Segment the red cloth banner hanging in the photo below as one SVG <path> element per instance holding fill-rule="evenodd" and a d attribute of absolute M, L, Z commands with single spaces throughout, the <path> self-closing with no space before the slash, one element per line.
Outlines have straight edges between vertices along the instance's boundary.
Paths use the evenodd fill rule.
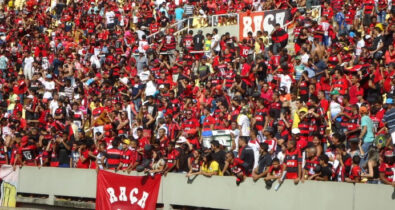
<path fill-rule="evenodd" d="M 108 210 L 112 209 L 117 210 L 152 210 L 156 209 L 156 206 L 161 178 L 160 174 L 154 177 L 148 176 L 130 176 L 122 175 L 106 171 L 100 170 L 97 177 L 96 207 L 97 210 Z"/>

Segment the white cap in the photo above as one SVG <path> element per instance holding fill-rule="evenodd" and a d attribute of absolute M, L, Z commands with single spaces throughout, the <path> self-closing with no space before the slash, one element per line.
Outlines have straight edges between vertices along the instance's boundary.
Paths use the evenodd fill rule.
<path fill-rule="evenodd" d="M 162 84 L 159 86 L 159 89 L 164 88 L 166 87 Z"/>
<path fill-rule="evenodd" d="M 300 129 L 298 128 L 293 128 L 292 130 L 292 134 L 300 134 Z"/>
<path fill-rule="evenodd" d="M 180 136 L 178 140 L 177 139 L 176 143 L 183 143 L 187 142 L 187 140 L 184 136 Z"/>
<path fill-rule="evenodd" d="M 34 96 L 32 95 L 28 95 L 27 98 L 30 99 L 34 99 Z"/>

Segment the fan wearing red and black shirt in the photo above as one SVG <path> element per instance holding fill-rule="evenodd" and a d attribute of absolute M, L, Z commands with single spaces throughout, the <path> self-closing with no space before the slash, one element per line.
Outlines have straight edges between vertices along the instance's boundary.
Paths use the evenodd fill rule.
<path fill-rule="evenodd" d="M 317 153 L 316 147 L 313 146 L 306 149 L 306 155 L 305 166 L 304 166 L 302 175 L 301 179 L 302 183 L 303 183 L 305 179 L 310 179 L 311 176 L 315 174 L 316 167 L 319 165 L 318 156 L 316 155 Z"/>
<path fill-rule="evenodd" d="M 165 159 L 167 163 L 167 166 L 164 173 L 165 175 L 167 172 L 171 172 L 175 170 L 178 164 L 179 158 L 179 151 L 175 149 L 175 142 L 170 142 L 167 147 L 167 153 Z"/>
<path fill-rule="evenodd" d="M 182 41 L 182 45 L 189 53 L 193 48 L 193 32 L 191 29 L 188 34 L 183 37 Z"/>
<path fill-rule="evenodd" d="M 130 173 L 130 171 L 135 170 L 137 166 L 141 164 L 142 160 L 142 156 L 138 151 L 138 144 L 137 140 L 132 140 L 130 144 L 129 150 L 131 151 L 129 167 L 127 168 L 127 172 Z"/>
<path fill-rule="evenodd" d="M 30 141 L 29 138 L 27 136 L 23 136 L 21 140 L 21 145 L 18 150 L 17 155 L 17 159 L 19 159 L 23 166 L 24 165 L 31 166 L 35 166 L 37 165 L 35 160 L 37 153 L 36 155 L 36 150 L 37 148 L 35 144 L 32 139 Z"/>
<path fill-rule="evenodd" d="M 118 140 L 117 138 L 112 141 L 112 148 L 107 150 L 105 156 L 107 160 L 107 168 L 112 170 L 116 170 L 120 164 L 121 163 L 122 153 L 124 151 L 119 150 L 118 148 L 119 142 L 119 138 Z"/>
<path fill-rule="evenodd" d="M 8 159 L 7 148 L 4 144 L 3 140 L 1 138 L 0 140 L 0 166 L 3 165 L 9 164 L 8 163 Z"/>
<path fill-rule="evenodd" d="M 194 131 L 199 128 L 199 124 L 198 120 L 194 117 L 192 115 L 192 111 L 188 110 L 186 113 L 186 118 L 182 123 L 182 128 L 184 132 L 187 132 L 192 133 Z"/>
<path fill-rule="evenodd" d="M 132 161 L 133 157 L 132 158 L 133 153 L 129 148 L 129 146 L 130 140 L 126 139 L 124 139 L 122 143 L 122 147 L 121 154 L 120 163 L 116 169 L 117 170 L 122 170 L 124 171 L 128 169 Z"/>
<path fill-rule="evenodd" d="M 384 153 L 384 160 L 381 164 L 379 168 L 380 176 L 380 180 L 385 184 L 387 184 L 395 186 L 395 156 L 394 151 L 389 150 Z"/>
<path fill-rule="evenodd" d="M 145 145 L 150 144 L 150 142 L 148 138 L 144 136 L 143 135 L 143 130 L 142 128 L 138 128 L 137 130 L 137 134 L 138 138 L 137 137 L 138 143 L 138 145 L 139 149 L 137 150 L 143 150 L 145 146 Z"/>
<path fill-rule="evenodd" d="M 285 153 L 285 156 L 283 164 L 283 171 L 286 172 L 286 179 L 294 179 L 294 183 L 296 184 L 299 182 L 302 172 L 302 159 L 301 152 L 296 146 L 296 142 L 295 140 L 291 140 L 287 142 L 287 149 Z"/>
<path fill-rule="evenodd" d="M 336 158 L 340 163 L 338 167 L 336 168 L 335 169 L 334 176 L 335 176 L 334 180 L 341 181 L 345 181 L 345 178 L 349 176 L 350 171 L 352 163 L 352 159 L 350 155 L 346 152 L 346 148 L 344 144 L 341 144 L 336 146 Z"/>
<path fill-rule="evenodd" d="M 350 173 L 348 178 L 345 178 L 346 183 L 347 182 L 354 183 L 359 183 L 361 179 L 361 175 L 362 171 L 359 165 L 360 163 L 361 157 L 360 159 L 359 155 L 355 155 L 352 159 L 353 163 L 351 167 Z"/>

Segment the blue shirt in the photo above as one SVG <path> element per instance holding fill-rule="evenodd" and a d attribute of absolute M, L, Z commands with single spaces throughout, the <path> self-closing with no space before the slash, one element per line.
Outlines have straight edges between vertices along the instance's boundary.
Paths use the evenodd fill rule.
<path fill-rule="evenodd" d="M 175 18 L 177 21 L 182 20 L 184 12 L 184 9 L 180 7 L 179 7 L 175 9 Z"/>
<path fill-rule="evenodd" d="M 367 130 L 363 138 L 364 143 L 368 143 L 373 142 L 374 138 L 373 127 L 373 122 L 369 116 L 365 115 L 361 118 L 361 124 L 362 130 L 365 125 L 367 128 Z"/>

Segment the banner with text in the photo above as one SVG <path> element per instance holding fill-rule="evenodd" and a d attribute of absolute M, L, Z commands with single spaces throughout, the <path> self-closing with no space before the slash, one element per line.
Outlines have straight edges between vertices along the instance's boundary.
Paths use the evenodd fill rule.
<path fill-rule="evenodd" d="M 130 176 L 122 175 L 106 171 L 100 170 L 97 177 L 96 206 L 96 210 L 108 210 L 112 209 L 117 210 L 144 210 L 142 209 L 152 210 L 156 209 L 156 205 L 160 186 L 161 176 L 157 174 L 155 177 L 147 176 Z"/>
<path fill-rule="evenodd" d="M 19 167 L 17 167 L 14 172 L 12 165 L 1 165 L 0 168 L 0 207 L 16 207 L 17 186 L 19 170 Z"/>
<path fill-rule="evenodd" d="M 239 20 L 239 36 L 240 40 L 248 37 L 248 32 L 252 32 L 255 37 L 257 31 L 266 31 L 270 34 L 274 29 L 277 22 L 282 28 L 286 24 L 289 18 L 289 10 L 270 10 L 266 11 L 247 13 L 240 13 Z"/>

